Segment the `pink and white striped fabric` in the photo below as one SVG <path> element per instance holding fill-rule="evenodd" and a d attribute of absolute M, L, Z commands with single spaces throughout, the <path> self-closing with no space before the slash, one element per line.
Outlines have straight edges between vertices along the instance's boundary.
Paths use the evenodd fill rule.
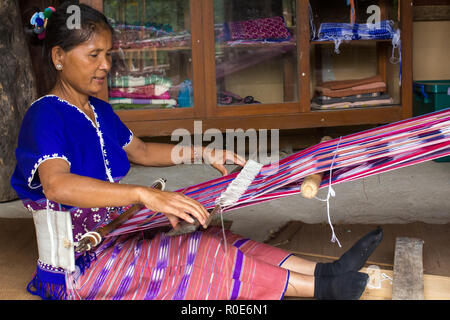
<path fill-rule="evenodd" d="M 68 286 L 67 299 L 130 300 L 210 300 L 261 299 L 266 300 L 281 299 L 285 294 L 290 274 L 287 269 L 279 267 L 291 254 L 281 249 L 247 239 L 227 231 L 225 239 L 222 238 L 222 230 L 218 228 L 209 228 L 203 232 L 199 231 L 176 237 L 170 237 L 163 233 L 157 233 L 153 239 L 147 239 L 137 234 L 123 235 L 106 239 L 96 250 L 96 259 L 85 272 L 78 276 L 74 284 Z"/>
<path fill-rule="evenodd" d="M 322 182 L 320 187 L 351 181 L 445 156 L 450 154 L 450 108 L 444 110 L 394 123 L 320 143 L 316 145 L 293 154 L 276 163 L 264 165 L 247 190 L 236 203 L 228 207 L 222 208 L 224 212 L 267 201 L 300 193 L 300 186 L 304 178 L 309 175 L 320 172 L 325 172 Z M 217 199 L 239 173 L 229 175 L 177 190 L 189 196 L 203 204 L 208 209 L 213 208 Z M 169 225 L 167 218 L 162 214 L 153 212 L 147 209 L 143 209 L 108 236 L 115 236 L 146 229 Z"/>

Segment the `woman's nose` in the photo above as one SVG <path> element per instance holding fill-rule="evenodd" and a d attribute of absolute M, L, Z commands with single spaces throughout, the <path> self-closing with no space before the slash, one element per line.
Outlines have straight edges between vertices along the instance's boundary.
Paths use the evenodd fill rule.
<path fill-rule="evenodd" d="M 106 71 L 106 72 L 110 72 L 109 71 L 111 67 L 111 60 L 110 56 L 106 55 L 105 55 L 101 61 L 99 68 Z"/>

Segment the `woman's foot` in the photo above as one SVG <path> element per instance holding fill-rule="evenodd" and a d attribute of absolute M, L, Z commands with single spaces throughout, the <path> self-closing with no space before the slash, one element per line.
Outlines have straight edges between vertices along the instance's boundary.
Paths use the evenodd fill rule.
<path fill-rule="evenodd" d="M 314 290 L 314 298 L 324 300 L 356 300 L 360 298 L 366 287 L 369 277 L 367 274 L 353 271 L 337 276 L 319 277 L 315 277 Z"/>
<path fill-rule="evenodd" d="M 318 277 L 323 276 L 332 276 L 341 275 L 351 271 L 358 271 L 363 267 L 369 257 L 380 243 L 383 237 L 383 231 L 381 227 L 378 228 L 367 234 L 357 242 L 346 252 L 340 257 L 340 259 L 331 263 L 317 263 L 314 273 L 314 276 Z"/>

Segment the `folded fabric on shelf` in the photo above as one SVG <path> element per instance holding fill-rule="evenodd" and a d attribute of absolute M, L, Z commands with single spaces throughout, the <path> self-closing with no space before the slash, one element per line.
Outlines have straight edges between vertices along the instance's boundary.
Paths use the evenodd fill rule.
<path fill-rule="evenodd" d="M 186 29 L 178 32 L 173 32 L 173 27 L 167 26 L 156 27 L 150 25 L 146 26 L 140 25 L 118 25 L 114 24 L 113 27 L 115 31 L 115 37 L 113 47 L 115 49 L 145 48 L 150 47 L 175 47 L 190 46 L 191 39 L 191 35 Z"/>
<path fill-rule="evenodd" d="M 134 89 L 139 88 L 144 88 L 142 87 L 138 87 L 116 88 L 111 88 L 109 91 L 109 96 L 112 98 L 123 98 L 146 99 L 170 99 L 170 95 L 168 91 L 166 91 L 159 95 L 155 94 L 155 85 L 148 85 L 153 87 L 152 89 L 136 90 Z"/>
<path fill-rule="evenodd" d="M 172 105 L 176 105 L 177 101 L 174 99 L 141 99 L 121 98 L 109 98 L 109 102 L 111 105 L 118 104 L 127 104 L 146 105 L 157 104 Z"/>
<path fill-rule="evenodd" d="M 133 94 L 140 95 L 151 96 L 155 95 L 155 87 L 154 83 L 149 85 L 134 87 L 122 87 L 124 88 L 116 87 L 112 87 L 109 91 L 109 95 L 113 97 L 125 97 L 124 95 L 128 94 L 132 95 Z M 132 98 L 131 95 L 130 98 Z"/>
<path fill-rule="evenodd" d="M 326 110 L 341 109 L 359 107 L 365 107 L 385 105 L 389 105 L 393 104 L 393 99 L 391 98 L 388 98 L 384 99 L 366 100 L 353 102 L 347 101 L 329 104 L 323 104 L 321 105 L 314 102 L 310 105 L 312 109 Z"/>
<path fill-rule="evenodd" d="M 393 39 L 396 32 L 394 29 L 394 22 L 391 20 L 383 20 L 378 23 L 372 24 L 364 23 L 360 24 L 354 23 L 355 24 L 345 23 L 322 23 L 319 28 L 317 41 L 334 41 L 335 45 L 335 52 L 339 54 L 339 46 L 342 41 L 357 40 L 370 40 L 389 39 Z"/>
<path fill-rule="evenodd" d="M 282 16 L 274 16 L 276 17 L 271 17 L 248 20 L 242 21 L 228 22 L 224 24 L 223 35 L 225 40 L 229 41 L 238 40 L 254 40 L 277 41 L 282 41 L 289 40 L 291 36 L 284 19 Z"/>
<path fill-rule="evenodd" d="M 335 90 L 325 87 L 321 86 L 316 86 L 316 91 L 321 95 L 331 97 L 343 97 L 361 94 L 371 93 L 378 92 L 386 92 L 386 86 L 385 82 L 375 82 L 373 83 L 359 85 L 343 89 L 339 89 Z"/>
<path fill-rule="evenodd" d="M 352 24 L 348 23 L 322 23 L 319 28 L 318 36 L 318 40 L 333 40 L 337 39 L 348 40 L 373 39 L 392 39 L 395 33 L 394 26 L 394 22 L 391 20 L 384 20 L 376 24 L 370 24 L 364 23 L 360 24 L 356 23 Z"/>
<path fill-rule="evenodd" d="M 390 96 L 381 92 L 374 92 L 376 93 L 371 93 L 354 95 L 350 96 L 333 98 L 334 97 L 322 96 L 314 97 L 311 101 L 320 105 L 325 104 L 330 104 L 346 102 L 366 101 L 373 100 L 382 99 L 386 99 L 390 98 Z"/>
<path fill-rule="evenodd" d="M 124 75 L 116 77 L 108 77 L 108 87 L 117 87 L 121 88 L 128 87 L 137 87 L 146 86 L 151 84 L 155 85 L 155 94 L 159 95 L 169 90 L 172 85 L 172 80 L 161 76 L 152 74 L 148 76 L 141 76 L 137 77 Z"/>
<path fill-rule="evenodd" d="M 375 75 L 375 76 L 357 79 L 340 80 L 330 81 L 325 82 L 318 86 L 328 88 L 333 90 L 350 88 L 353 87 L 361 85 L 369 84 L 377 82 L 382 82 L 383 80 L 381 76 L 379 75 Z"/>

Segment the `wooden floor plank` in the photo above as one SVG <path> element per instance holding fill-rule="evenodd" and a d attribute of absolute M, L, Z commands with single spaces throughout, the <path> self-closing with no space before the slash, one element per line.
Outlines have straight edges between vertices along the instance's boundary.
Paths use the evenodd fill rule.
<path fill-rule="evenodd" d="M 422 239 L 403 237 L 399 237 L 396 239 L 394 263 L 394 271 L 392 297 L 393 300 L 424 300 L 423 268 L 422 254 L 423 244 Z"/>

